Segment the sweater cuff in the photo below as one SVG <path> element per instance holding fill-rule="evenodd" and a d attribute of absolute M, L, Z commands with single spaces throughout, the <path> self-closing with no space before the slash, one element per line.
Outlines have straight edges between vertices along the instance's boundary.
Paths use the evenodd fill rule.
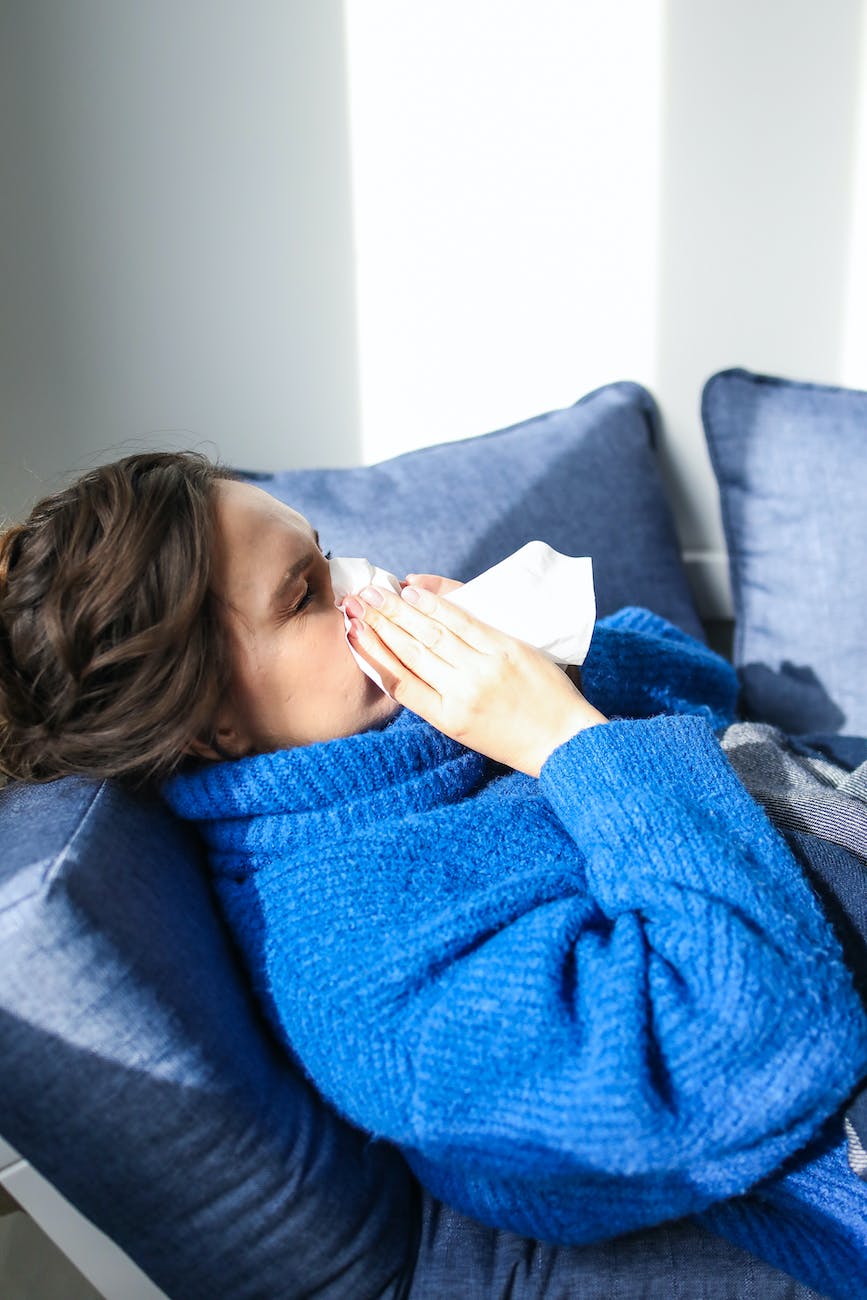
<path fill-rule="evenodd" d="M 621 802 L 626 794 L 634 790 L 676 795 L 679 800 L 712 799 L 722 783 L 729 788 L 739 785 L 709 725 L 703 718 L 691 715 L 659 716 L 646 720 L 610 720 L 607 724 L 586 728 L 553 751 L 543 766 L 538 780 L 549 803 L 570 831 L 584 822 L 585 809 L 598 809 L 602 801 Z M 584 786 L 594 795 L 591 801 L 581 797 Z"/>

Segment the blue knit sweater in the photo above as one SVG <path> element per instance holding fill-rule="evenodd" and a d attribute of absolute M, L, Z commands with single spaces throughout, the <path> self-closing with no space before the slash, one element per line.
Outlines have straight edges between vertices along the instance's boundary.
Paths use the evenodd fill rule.
<path fill-rule="evenodd" d="M 353 1123 L 396 1143 L 433 1193 L 480 1220 L 548 1241 L 586 1242 L 696 1212 L 746 1192 L 815 1140 L 820 1142 L 752 1196 L 709 1211 L 706 1222 L 828 1293 L 853 1294 L 851 1280 L 867 1259 L 867 1186 L 852 1174 L 830 1210 L 827 1190 L 838 1174 L 842 1128 L 823 1128 L 867 1069 L 867 1022 L 833 935 L 789 850 L 735 777 L 713 734 L 733 717 L 738 681 L 727 663 L 647 611 L 628 610 L 599 624 L 584 671 L 584 692 L 602 711 L 627 716 L 580 733 L 551 754 L 538 780 L 497 767 L 405 711 L 383 730 L 187 772 L 168 783 L 165 797 L 205 835 L 218 893 L 258 993 L 278 1030 L 320 1091 Z"/>

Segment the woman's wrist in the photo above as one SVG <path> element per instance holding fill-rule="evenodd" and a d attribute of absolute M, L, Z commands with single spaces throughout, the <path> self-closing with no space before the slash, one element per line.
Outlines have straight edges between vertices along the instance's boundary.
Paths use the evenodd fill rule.
<path fill-rule="evenodd" d="M 592 705 L 581 695 L 574 706 L 563 718 L 562 724 L 552 729 L 535 757 L 528 757 L 528 764 L 524 769 L 528 774 L 538 777 L 544 764 L 555 750 L 581 732 L 591 727 L 607 723 L 609 719 Z"/>

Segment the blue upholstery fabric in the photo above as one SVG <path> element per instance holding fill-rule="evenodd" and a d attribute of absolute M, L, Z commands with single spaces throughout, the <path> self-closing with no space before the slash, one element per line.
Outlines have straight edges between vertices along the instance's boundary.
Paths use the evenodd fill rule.
<path fill-rule="evenodd" d="M 383 1145 L 371 1145 L 335 1118 L 271 1042 L 240 976 L 208 892 L 197 845 L 160 805 L 132 798 L 116 788 L 70 778 L 50 785 L 0 791 L 3 854 L 0 866 L 0 1111 L 4 1136 L 87 1215 L 120 1244 L 169 1295 L 179 1300 L 316 1295 L 366 1297 L 394 1294 L 414 1252 L 416 1190 L 400 1157 Z"/>
<path fill-rule="evenodd" d="M 487 435 L 412 452 L 374 466 L 351 469 L 302 470 L 249 477 L 306 516 L 320 532 L 323 547 L 337 555 L 363 555 L 401 576 L 408 572 L 437 572 L 466 581 L 530 540 L 540 538 L 567 555 L 592 555 L 599 616 L 629 604 L 647 607 L 702 639 L 704 635 L 689 592 L 655 457 L 658 417 L 652 397 L 639 385 L 622 382 L 597 389 L 572 406 Z"/>
<path fill-rule="evenodd" d="M 863 665 L 867 635 L 867 393 L 729 370 L 713 376 L 705 387 L 702 406 L 705 431 L 720 491 L 730 563 L 736 619 L 734 656 L 743 684 L 743 706 L 748 716 L 776 724 L 791 733 L 815 731 L 867 734 L 867 689 Z"/>
<path fill-rule="evenodd" d="M 578 1250 L 559 1249 L 503 1232 L 497 1233 L 460 1216 L 425 1195 L 419 1261 L 407 1300 L 640 1300 L 823 1300 L 817 1293 L 719 1237 L 683 1221 Z"/>

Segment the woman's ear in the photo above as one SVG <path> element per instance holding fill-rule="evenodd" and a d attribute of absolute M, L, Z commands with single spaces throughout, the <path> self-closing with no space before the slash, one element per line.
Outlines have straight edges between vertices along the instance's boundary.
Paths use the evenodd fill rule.
<path fill-rule="evenodd" d="M 243 756 L 243 753 L 234 754 L 220 744 L 218 738 L 214 737 L 209 744 L 199 739 L 195 739 L 188 744 L 185 749 L 185 754 L 209 761 L 228 761 Z"/>
<path fill-rule="evenodd" d="M 186 754 L 209 761 L 233 761 L 255 752 L 249 743 L 234 726 L 226 725 L 218 725 L 214 733 L 206 740 L 201 737 L 196 737 L 189 742 L 185 749 Z"/>

